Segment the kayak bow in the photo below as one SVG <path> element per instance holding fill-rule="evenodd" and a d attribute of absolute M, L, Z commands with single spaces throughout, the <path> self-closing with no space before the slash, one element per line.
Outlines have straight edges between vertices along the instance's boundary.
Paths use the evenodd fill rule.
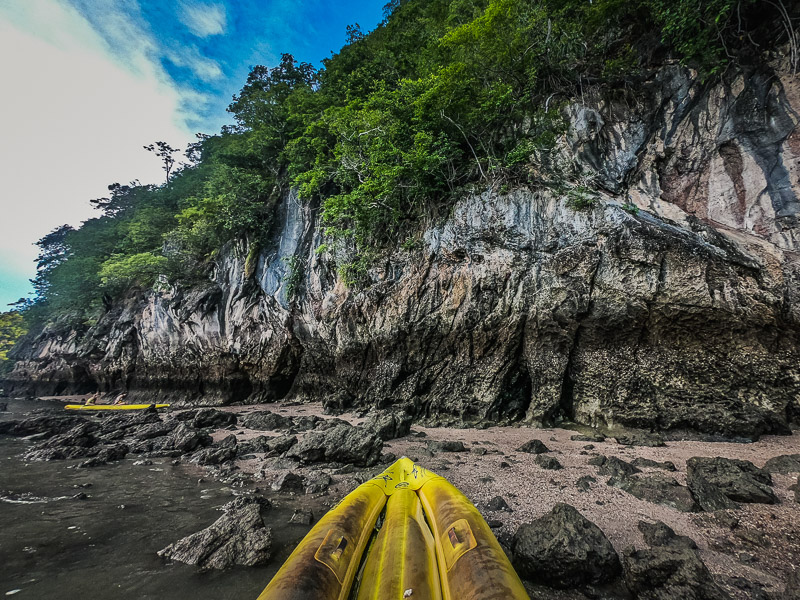
<path fill-rule="evenodd" d="M 530 600 L 521 582 L 488 525 L 474 506 L 463 494 L 443 478 L 417 465 L 408 458 L 401 458 L 380 475 L 359 486 L 323 517 L 308 533 L 260 595 L 258 600 L 347 600 L 401 600 L 409 597 L 415 600 Z"/>

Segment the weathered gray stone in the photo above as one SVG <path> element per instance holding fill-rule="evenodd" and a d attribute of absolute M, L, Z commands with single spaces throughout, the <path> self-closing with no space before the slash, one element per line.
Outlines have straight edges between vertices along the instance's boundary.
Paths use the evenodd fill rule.
<path fill-rule="evenodd" d="M 240 498 L 222 508 L 226 513 L 207 528 L 171 544 L 157 553 L 162 557 L 199 566 L 201 570 L 222 569 L 235 565 L 252 566 L 265 564 L 271 557 L 272 536 L 271 529 L 266 527 L 260 513 L 263 504 L 256 499 Z"/>
<path fill-rule="evenodd" d="M 752 462 L 734 459 L 694 457 L 687 460 L 687 482 L 694 492 L 700 479 L 718 489 L 721 493 L 734 502 L 745 502 L 773 504 L 779 502 L 771 487 L 772 479 L 769 473 L 756 467 Z"/>
<path fill-rule="evenodd" d="M 629 549 L 624 552 L 622 561 L 626 585 L 638 600 L 672 600 L 681 599 L 706 600 L 729 600 L 729 596 L 715 583 L 710 573 L 695 550 L 673 546 L 663 546 L 644 550 Z"/>
<path fill-rule="evenodd" d="M 354 427 L 347 424 L 340 424 L 332 428 L 321 432 L 313 431 L 308 433 L 297 443 L 291 446 L 286 452 L 286 456 L 299 459 L 302 463 L 329 462 L 351 463 L 358 466 L 372 466 L 378 463 L 380 459 L 383 443 L 374 433 L 368 432 L 359 427 Z"/>
<path fill-rule="evenodd" d="M 520 576 L 535 582 L 543 582 L 558 588 L 568 588 L 590 583 L 596 584 L 613 580 L 621 572 L 619 559 L 612 545 L 600 529 L 567 504 L 557 504 L 550 513 L 530 523 L 521 525 L 514 536 L 512 544 L 514 565 Z"/>
<path fill-rule="evenodd" d="M 662 547 L 666 546 L 692 549 L 696 549 L 697 545 L 693 540 L 686 536 L 679 536 L 668 526 L 659 520 L 654 523 L 650 523 L 645 521 L 639 521 L 638 528 L 643 535 L 645 542 L 652 547 Z"/>
<path fill-rule="evenodd" d="M 533 439 L 523 444 L 523 445 L 516 449 L 519 452 L 538 454 L 546 453 L 550 451 L 544 443 L 537 439 Z"/>
<path fill-rule="evenodd" d="M 800 473 L 800 454 L 794 454 L 790 455 L 784 455 L 771 458 L 764 465 L 763 470 L 772 473 L 790 474 L 791 473 Z"/>
<path fill-rule="evenodd" d="M 666 506 L 682 512 L 693 512 L 699 510 L 700 506 L 696 502 L 688 487 L 680 485 L 674 478 L 661 474 L 652 475 L 633 475 L 613 476 L 607 484 L 618 488 L 642 500 Z"/>

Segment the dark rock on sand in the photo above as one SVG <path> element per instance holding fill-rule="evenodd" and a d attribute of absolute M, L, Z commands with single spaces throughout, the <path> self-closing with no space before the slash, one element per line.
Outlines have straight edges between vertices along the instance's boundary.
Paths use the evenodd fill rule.
<path fill-rule="evenodd" d="M 319 471 L 310 473 L 306 477 L 304 490 L 305 494 L 315 494 L 324 492 L 328 489 L 332 482 L 331 476 L 326 473 Z"/>
<path fill-rule="evenodd" d="M 245 428 L 259 430 L 266 430 L 270 431 L 284 429 L 290 429 L 293 425 L 293 420 L 289 417 L 284 416 L 270 411 L 256 411 L 243 416 L 239 422 L 240 426 Z"/>
<path fill-rule="evenodd" d="M 270 486 L 273 491 L 282 492 L 295 492 L 299 493 L 304 491 L 305 487 L 305 482 L 303 477 L 291 472 L 280 474 Z"/>
<path fill-rule="evenodd" d="M 409 434 L 412 422 L 412 416 L 403 410 L 385 410 L 375 413 L 369 414 L 367 419 L 361 426 L 367 431 L 371 431 L 379 438 L 384 441 L 403 437 Z"/>
<path fill-rule="evenodd" d="M 683 512 L 693 512 L 698 511 L 700 507 L 695 501 L 688 487 L 682 486 L 673 478 L 663 474 L 655 474 L 648 476 L 643 475 L 615 476 L 608 481 L 608 485 L 616 487 L 642 500 L 670 507 Z"/>
<path fill-rule="evenodd" d="M 542 454 L 535 456 L 534 461 L 535 463 L 542 468 L 548 470 L 559 470 L 563 468 L 560 462 L 555 458 L 551 456 L 541 455 Z"/>
<path fill-rule="evenodd" d="M 733 501 L 724 494 L 720 488 L 701 477 L 696 477 L 692 478 L 687 478 L 687 483 L 692 495 L 703 511 L 712 512 L 726 510 L 735 510 L 740 508 L 739 504 Z"/>
<path fill-rule="evenodd" d="M 591 488 L 590 484 L 598 481 L 594 477 L 587 475 L 579 478 L 576 482 L 576 486 L 580 492 L 588 492 Z"/>
<path fill-rule="evenodd" d="M 186 425 L 185 423 L 180 423 L 170 435 L 173 441 L 172 448 L 183 453 L 189 453 L 203 446 L 209 446 L 212 442 L 212 438 L 205 432 Z"/>
<path fill-rule="evenodd" d="M 670 461 L 660 462 L 641 457 L 637 457 L 629 463 L 636 468 L 656 468 L 665 470 L 670 472 L 674 472 L 677 470 L 675 464 Z"/>
<path fill-rule="evenodd" d="M 795 501 L 799 503 L 800 503 L 800 476 L 798 476 L 797 482 L 793 485 L 788 488 L 790 491 L 794 491 L 795 495 Z"/>
<path fill-rule="evenodd" d="M 619 477 L 628 476 L 641 471 L 630 463 L 616 457 L 608 457 L 600 455 L 588 460 L 587 464 L 600 467 L 598 473 L 602 476 L 612 476 Z"/>
<path fill-rule="evenodd" d="M 345 423 L 341 423 L 332 428 L 325 431 L 313 431 L 305 434 L 302 440 L 292 446 L 286 453 L 286 457 L 295 458 L 305 464 L 319 462 L 328 462 L 351 463 L 358 466 L 374 466 L 380 460 L 383 443 L 375 434 Z"/>
<path fill-rule="evenodd" d="M 665 444 L 662 436 L 658 434 L 641 432 L 629 432 L 631 433 L 620 434 L 616 436 L 617 442 L 622 445 L 652 447 L 663 447 Z"/>
<path fill-rule="evenodd" d="M 204 448 L 196 452 L 192 457 L 192 461 L 196 462 L 201 465 L 220 465 L 236 458 L 238 449 L 237 439 L 235 435 L 230 435 L 219 442 L 210 447 Z"/>
<path fill-rule="evenodd" d="M 196 411 L 191 424 L 196 428 L 208 428 L 206 427 L 220 428 L 226 426 L 237 424 L 237 414 L 230 412 L 221 411 L 211 408 L 203 408 Z"/>
<path fill-rule="evenodd" d="M 638 528 L 643 535 L 645 543 L 652 547 L 663 547 L 667 546 L 681 548 L 696 549 L 697 545 L 693 540 L 686 536 L 677 535 L 671 528 L 661 521 L 650 523 L 646 521 L 639 521 Z"/>
<path fill-rule="evenodd" d="M 546 515 L 528 524 L 521 525 L 514 536 L 512 544 L 514 566 L 521 577 L 537 582 L 543 582 L 558 588 L 567 588 L 610 581 L 617 577 L 621 569 L 619 559 L 612 545 L 600 529 L 584 517 L 570 505 L 559 503 Z"/>
<path fill-rule="evenodd" d="M 772 479 L 769 473 L 756 467 L 749 461 L 721 458 L 692 457 L 687 462 L 687 481 L 694 492 L 695 486 L 691 485 L 701 479 L 717 488 L 721 493 L 734 502 L 773 504 L 779 502 L 772 488 Z"/>
<path fill-rule="evenodd" d="M 771 458 L 764 465 L 763 470 L 772 473 L 788 474 L 793 473 L 800 473 L 800 454 L 794 454 L 790 455 L 784 455 Z"/>
<path fill-rule="evenodd" d="M 540 454 L 550 452 L 549 448 L 542 442 L 537 439 L 533 439 L 523 444 L 523 445 L 516 449 L 519 452 L 531 453 L 536 454 Z"/>
<path fill-rule="evenodd" d="M 638 600 L 729 600 L 729 596 L 714 582 L 709 571 L 695 550 L 670 546 L 664 546 L 643 550 L 627 549 L 623 555 L 623 563 L 625 582 L 630 590 Z"/>
<path fill-rule="evenodd" d="M 592 434 L 576 434 L 571 436 L 569 440 L 583 442 L 588 442 L 597 443 L 605 441 L 606 436 L 600 433 L 594 433 Z"/>
<path fill-rule="evenodd" d="M 432 452 L 465 452 L 466 449 L 461 441 L 444 440 L 442 441 L 431 440 L 427 442 L 427 449 Z"/>
<path fill-rule="evenodd" d="M 252 566 L 265 564 L 271 556 L 272 534 L 270 528 L 266 527 L 260 513 L 265 504 L 263 499 L 241 497 L 223 507 L 224 515 L 207 528 L 171 544 L 157 553 L 161 556 L 173 560 L 198 565 L 202 570 L 215 569 L 222 569 L 235 565 Z"/>
<path fill-rule="evenodd" d="M 486 507 L 487 511 L 502 511 L 513 512 L 513 511 L 504 498 L 500 496 L 496 496 L 487 502 Z"/>

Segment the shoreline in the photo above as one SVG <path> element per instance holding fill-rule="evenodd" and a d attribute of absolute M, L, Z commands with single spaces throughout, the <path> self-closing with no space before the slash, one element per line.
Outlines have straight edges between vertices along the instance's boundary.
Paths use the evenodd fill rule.
<path fill-rule="evenodd" d="M 762 468 L 768 459 L 787 454 L 800 454 L 800 432 L 787 436 L 764 436 L 757 442 L 666 441 L 662 447 L 621 445 L 611 438 L 592 442 L 570 440 L 577 432 L 568 429 L 501 426 L 472 429 L 412 425 L 410 434 L 384 442 L 382 461 L 373 467 L 347 469 L 323 463 L 302 466 L 283 457 L 265 458 L 261 452 L 244 459 L 237 457 L 227 467 L 201 466 L 181 458 L 184 465 L 197 471 L 199 477 L 214 477 L 233 486 L 246 480 L 279 504 L 312 510 L 316 519 L 364 480 L 383 470 L 392 457 L 407 456 L 450 481 L 470 499 L 493 525 L 496 536 L 506 546 L 519 526 L 548 513 L 557 502 L 569 503 L 604 532 L 620 556 L 626 548 L 646 549 L 638 521 L 663 521 L 679 535 L 688 536 L 698 544 L 699 554 L 717 581 L 734 599 L 752 597 L 730 582 L 740 576 L 763 587 L 772 597 L 783 592 L 788 575 L 800 565 L 800 509 L 790 488 L 797 480 L 797 475 L 772 474 L 773 488 L 780 504 L 742 504 L 740 509 L 714 512 L 682 512 L 670 507 L 645 501 L 609 484 L 588 461 L 600 455 L 631 461 L 637 459 L 675 463 L 675 473 L 652 467 L 642 467 L 643 475 L 665 474 L 686 486 L 686 460 L 698 456 L 747 460 Z M 322 419 L 340 419 L 357 426 L 366 419 L 352 412 L 334 416 L 324 414 L 321 403 L 275 403 L 212 408 L 219 411 L 236 414 L 239 420 L 252 413 L 268 411 L 284 417 L 314 417 Z M 330 475 L 331 483 L 321 492 L 294 495 L 269 489 L 274 481 L 289 471 L 302 476 L 318 473 Z M 213 428 L 210 433 L 214 444 L 233 434 L 239 444 L 260 436 L 277 437 L 286 431 L 250 429 L 238 424 Z M 516 450 L 531 439 L 541 441 L 563 468 L 547 470 L 536 463 L 536 455 Z M 460 452 L 429 451 L 427 442 L 460 441 L 466 449 Z M 500 495 L 512 510 L 490 511 L 487 502 Z M 583 598 L 583 594 L 542 588 L 553 598 Z M 584 491 L 576 487 L 576 481 L 587 476 L 595 478 Z M 194 409 L 178 408 L 163 414 L 178 414 Z M 51 397 L 45 399 L 74 402 L 77 398 Z M 298 431 L 294 434 L 300 439 L 308 432 Z"/>

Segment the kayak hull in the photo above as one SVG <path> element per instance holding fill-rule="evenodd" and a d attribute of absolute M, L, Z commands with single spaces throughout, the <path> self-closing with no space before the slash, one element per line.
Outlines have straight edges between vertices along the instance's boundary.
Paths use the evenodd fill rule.
<path fill-rule="evenodd" d="M 486 522 L 471 502 L 458 490 L 443 478 L 415 464 L 409 458 L 401 458 L 383 473 L 359 486 L 332 509 L 313 527 L 263 591 L 257 600 L 348 600 L 402 600 L 406 598 L 425 600 L 529 600 L 527 592 Z"/>

